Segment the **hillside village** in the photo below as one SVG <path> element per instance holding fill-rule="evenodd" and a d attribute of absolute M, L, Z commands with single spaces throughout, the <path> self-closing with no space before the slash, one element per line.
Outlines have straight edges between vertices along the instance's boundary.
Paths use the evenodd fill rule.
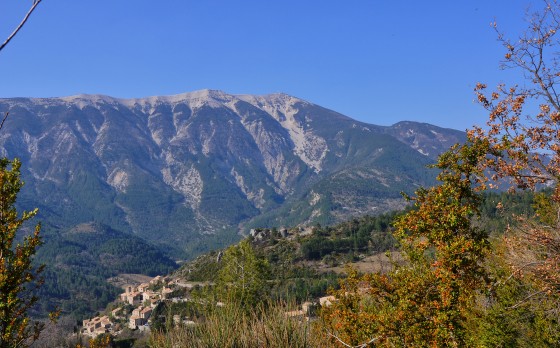
<path fill-rule="evenodd" d="M 176 280 L 173 280 L 168 277 L 156 276 L 148 282 L 137 285 L 129 285 L 125 287 L 125 292 L 120 295 L 119 300 L 119 306 L 111 311 L 109 315 L 98 316 L 90 319 L 83 320 L 81 334 L 94 338 L 102 334 L 110 333 L 116 335 L 124 328 L 123 323 L 126 323 L 126 327 L 133 330 L 139 329 L 143 331 L 148 331 L 151 315 L 156 306 L 162 301 L 167 300 L 171 300 L 177 302 L 184 299 L 181 297 L 171 297 L 175 289 L 186 288 L 192 285 L 182 283 Z M 177 293 L 185 293 L 178 290 Z"/>
<path fill-rule="evenodd" d="M 120 294 L 115 309 L 107 310 L 106 314 L 83 320 L 80 334 L 93 338 L 103 334 L 109 334 L 117 336 L 126 328 L 149 333 L 152 322 L 152 315 L 159 304 L 165 301 L 170 301 L 174 303 L 189 301 L 189 291 L 196 286 L 205 286 L 209 283 L 183 280 L 175 277 L 158 275 L 150 280 L 134 284 L 129 284 L 121 285 L 125 292 Z M 329 305 L 333 296 L 327 296 L 319 299 L 317 303 L 307 301 L 301 304 L 298 310 L 289 311 L 284 314 L 288 317 L 296 317 L 308 320 L 314 316 L 317 305 Z M 313 231 L 312 227 L 299 227 L 295 229 L 280 228 L 277 233 L 281 239 L 292 240 L 297 237 L 303 237 L 310 236 Z M 251 229 L 249 236 L 256 242 L 263 242 L 271 238 L 272 231 L 268 229 Z M 180 323 L 189 325 L 196 324 L 191 320 L 176 315 L 172 318 L 176 325 Z M 216 261 L 220 261 L 222 253 L 218 253 Z"/>
<path fill-rule="evenodd" d="M 93 338 L 106 334 L 117 336 L 126 328 L 143 332 L 150 332 L 152 320 L 152 314 L 157 306 L 164 301 L 170 301 L 175 303 L 188 301 L 188 290 L 199 284 L 191 282 L 184 282 L 179 279 L 173 279 L 167 276 L 163 277 L 158 275 L 149 281 L 138 285 L 127 285 L 124 292 L 119 295 L 118 306 L 107 314 L 83 320 L 81 334 Z M 315 318 L 317 305 L 322 306 L 329 306 L 334 299 L 333 295 L 319 298 L 317 303 L 308 301 L 301 304 L 300 309 L 285 312 L 285 317 L 298 318 L 308 321 Z M 175 325 L 196 325 L 195 321 L 175 315 L 173 321 Z M 217 306 L 224 305 L 218 301 Z"/>

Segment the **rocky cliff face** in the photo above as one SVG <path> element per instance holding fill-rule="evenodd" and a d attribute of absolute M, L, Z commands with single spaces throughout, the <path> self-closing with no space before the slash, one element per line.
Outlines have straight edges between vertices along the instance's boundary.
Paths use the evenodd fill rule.
<path fill-rule="evenodd" d="M 21 197 L 21 205 L 28 208 L 38 206 L 49 229 L 65 229 L 84 222 L 96 221 L 126 232 L 132 232 L 150 241 L 189 251 L 200 251 L 217 242 L 224 243 L 234 238 L 240 228 L 302 223 L 331 222 L 359 214 L 378 213 L 402 206 L 399 193 L 431 182 L 431 176 L 424 167 L 451 144 L 463 140 L 464 133 L 425 124 L 408 122 L 386 127 L 365 124 L 300 99 L 283 94 L 261 96 L 231 95 L 218 91 L 205 90 L 173 96 L 132 99 L 118 99 L 105 96 L 92 95 L 39 99 L 28 98 L 0 99 L 0 112 L 9 112 L 10 116 L 0 135 L 1 155 L 22 158 L 26 185 Z"/>

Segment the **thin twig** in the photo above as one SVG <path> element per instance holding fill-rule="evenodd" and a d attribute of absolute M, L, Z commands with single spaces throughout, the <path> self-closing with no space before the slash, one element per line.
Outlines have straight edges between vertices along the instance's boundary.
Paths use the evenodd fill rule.
<path fill-rule="evenodd" d="M 329 332 L 328 333 L 329 335 L 333 337 L 343 345 L 346 347 L 351 348 L 365 348 L 370 344 L 379 339 L 377 338 L 379 337 L 375 337 L 371 339 L 371 340 L 367 342 L 356 346 L 352 346 L 346 343 L 337 336 Z"/>
<path fill-rule="evenodd" d="M 0 130 L 2 129 L 7 118 L 8 118 L 9 112 L 6 112 L 0 124 Z"/>
<path fill-rule="evenodd" d="M 513 272 L 503 281 L 500 280 L 494 283 L 492 287 L 493 288 L 501 284 L 505 284 L 506 283 L 512 278 L 520 271 L 525 268 L 531 266 L 542 263 L 540 262 L 532 262 L 528 263 L 519 268 L 517 271 Z"/>
<path fill-rule="evenodd" d="M 545 293 L 545 291 L 537 291 L 527 296 L 516 304 L 506 308 L 507 310 L 511 310 L 515 309 L 520 306 L 527 302 L 530 299 L 538 295 Z"/>
<path fill-rule="evenodd" d="M 7 45 L 23 26 L 26 22 L 30 16 L 31 14 L 42 0 L 34 0 L 32 7 L 29 10 L 21 22 L 18 26 L 0 47 L 0 51 Z"/>

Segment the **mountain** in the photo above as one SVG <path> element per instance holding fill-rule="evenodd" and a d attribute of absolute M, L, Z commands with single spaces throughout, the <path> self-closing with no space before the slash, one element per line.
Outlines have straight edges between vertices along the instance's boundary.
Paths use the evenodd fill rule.
<path fill-rule="evenodd" d="M 26 185 L 20 194 L 20 205 L 25 208 L 39 207 L 42 220 L 47 231 L 67 230 L 79 224 L 95 221 L 125 233 L 133 234 L 159 246 L 178 256 L 189 256 L 236 240 L 239 233 L 251 228 L 301 224 L 332 223 L 357 215 L 376 214 L 403 207 L 400 191 L 412 192 L 417 186 L 433 184 L 433 174 L 425 167 L 451 144 L 465 140 L 465 133 L 421 123 L 403 122 L 387 127 L 363 123 L 306 101 L 284 94 L 259 96 L 227 94 L 221 91 L 204 90 L 172 96 L 122 99 L 98 95 L 82 95 L 60 98 L 22 98 L 0 99 L 0 112 L 10 115 L 0 135 L 0 151 L 3 156 L 18 157 L 23 161 L 23 175 Z"/>

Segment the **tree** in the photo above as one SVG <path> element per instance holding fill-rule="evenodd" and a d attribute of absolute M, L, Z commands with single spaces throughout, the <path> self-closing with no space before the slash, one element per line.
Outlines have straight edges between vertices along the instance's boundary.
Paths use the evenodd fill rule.
<path fill-rule="evenodd" d="M 456 146 L 441 156 L 435 166 L 441 170 L 438 179 L 442 184 L 428 189 L 419 189 L 414 197 L 409 197 L 414 203 L 414 209 L 396 220 L 394 235 L 401 247 L 405 262 L 386 274 L 367 274 L 361 277 L 351 271 L 349 278 L 341 282 L 341 289 L 334 293 L 336 300 L 322 315 L 330 334 L 344 344 L 362 347 L 372 344 L 376 346 L 418 346 L 461 347 L 467 345 L 469 338 L 469 322 L 477 310 L 476 301 L 478 293 L 486 287 L 487 280 L 484 262 L 489 246 L 486 232 L 473 225 L 473 219 L 477 216 L 481 198 L 479 192 L 485 188 L 484 180 L 480 180 L 479 162 L 487 154 L 488 144 L 484 141 L 477 141 L 461 146 Z"/>
<path fill-rule="evenodd" d="M 40 276 L 44 266 L 34 267 L 32 263 L 37 247 L 42 243 L 40 236 L 40 224 L 36 225 L 33 233 L 24 237 L 20 243 L 15 242 L 20 236 L 16 234 L 24 226 L 25 222 L 37 215 L 37 209 L 30 212 L 24 211 L 19 217 L 15 206 L 16 198 L 23 184 L 20 178 L 21 161 L 15 159 L 11 161 L 3 157 L 0 161 L 0 347 L 24 347 L 31 341 L 37 340 L 43 326 L 40 322 L 31 323 L 27 313 L 39 299 L 33 293 L 42 283 Z M 32 5 L 20 23 L 0 47 L 0 52 L 12 40 L 25 24 L 41 0 L 33 0 Z M 8 116 L 6 112 L 0 124 L 0 131 Z M 49 317 L 54 321 L 58 314 L 52 312 Z"/>
<path fill-rule="evenodd" d="M 217 286 L 218 296 L 227 301 L 232 301 L 240 304 L 244 307 L 250 308 L 262 300 L 266 294 L 267 285 L 266 281 L 268 273 L 268 263 L 264 259 L 257 256 L 253 248 L 249 239 L 245 239 L 238 244 L 231 246 L 225 250 L 222 260 L 222 266 L 219 272 Z"/>
<path fill-rule="evenodd" d="M 443 183 L 433 188 L 419 190 L 414 198 L 415 208 L 396 222 L 396 236 L 408 261 L 388 274 L 350 275 L 336 294 L 337 300 L 323 313 L 332 336 L 348 345 L 407 346 L 557 346 L 560 338 L 557 328 L 560 321 L 560 87 L 560 41 L 557 36 L 560 29 L 560 4 L 555 1 L 544 1 L 544 9 L 529 16 L 528 30 L 519 39 L 509 40 L 496 28 L 499 39 L 506 49 L 502 67 L 522 70 L 524 79 L 523 87 L 500 85 L 495 91 L 488 93 L 484 84 L 478 84 L 475 89 L 478 100 L 489 113 L 487 128 L 475 127 L 469 131 L 467 145 L 454 148 L 439 158 L 437 167 L 443 170 L 438 179 Z M 519 189 L 538 190 L 547 186 L 552 192 L 536 195 L 534 207 L 537 216 L 514 216 L 501 237 L 494 240 L 492 257 L 487 258 L 490 244 L 485 232 L 475 227 L 480 201 L 478 193 L 488 187 L 507 187 L 512 191 Z"/>
<path fill-rule="evenodd" d="M 508 38 L 494 25 L 505 51 L 502 67 L 522 72 L 521 86 L 499 85 L 494 91 L 488 92 L 486 84 L 478 83 L 475 89 L 478 101 L 489 113 L 487 128 L 475 127 L 467 133 L 470 141 L 483 141 L 488 143 L 487 155 L 479 162 L 479 169 L 490 186 L 508 187 L 511 192 L 519 189 L 537 191 L 546 187 L 550 189 L 550 193 L 542 192 L 536 195 L 534 206 L 537 216 L 514 216 L 501 237 L 494 243 L 500 257 L 493 260 L 488 266 L 493 269 L 495 280 L 486 302 L 485 315 L 482 321 L 486 327 L 480 331 L 483 344 L 494 346 L 508 345 L 557 346 L 560 338 L 557 328 L 560 321 L 560 104 L 559 84 L 560 80 L 560 41 L 558 35 L 560 28 L 560 4 L 556 1 L 543 1 L 544 9 L 528 15 L 528 28 L 520 37 L 512 39 Z"/>
<path fill-rule="evenodd" d="M 18 235 L 25 223 L 37 214 L 37 209 L 18 215 L 15 205 L 17 196 L 23 184 L 20 178 L 20 169 L 21 163 L 16 159 L 12 161 L 4 158 L 0 160 L 0 347 L 24 347 L 28 341 L 37 339 L 42 326 L 37 323 L 32 325 L 28 316 L 28 312 L 38 299 L 33 293 L 41 283 L 40 274 L 43 270 L 43 266 L 34 269 L 32 262 L 37 247 L 41 244 L 40 231 L 40 224 L 36 225 L 33 233 L 24 237 L 20 243 L 16 243 Z"/>
<path fill-rule="evenodd" d="M 494 26 L 498 32 L 498 37 L 506 51 L 502 64 L 504 68 L 519 69 L 523 74 L 523 87 L 499 85 L 495 91 L 488 93 L 486 85 L 479 83 L 475 89 L 479 103 L 490 113 L 486 129 L 477 126 L 468 132 L 469 139 L 485 141 L 489 143 L 488 155 L 480 164 L 480 168 L 486 172 L 492 186 L 509 181 L 510 190 L 521 189 L 537 190 L 544 187 L 552 188 L 552 195 L 539 195 L 536 204 L 539 219 L 529 219 L 518 217 L 516 226 L 511 226 L 503 238 L 507 250 L 505 256 L 514 276 L 518 278 L 522 277 L 536 287 L 526 294 L 524 301 L 531 299 L 542 305 L 553 299 L 553 303 L 560 304 L 560 114 L 560 41 L 558 36 L 560 28 L 560 6 L 557 1 L 544 1 L 544 9 L 529 16 L 527 31 L 517 39 L 508 39 Z"/>

